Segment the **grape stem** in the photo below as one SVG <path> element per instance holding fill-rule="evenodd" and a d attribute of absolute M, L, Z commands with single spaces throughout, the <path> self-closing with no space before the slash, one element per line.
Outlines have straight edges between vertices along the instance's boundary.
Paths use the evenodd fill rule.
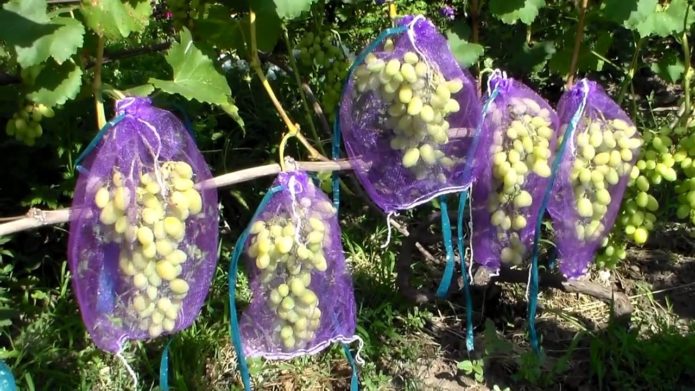
<path fill-rule="evenodd" d="M 251 51 L 250 56 L 250 64 L 266 91 L 276 110 L 287 127 L 288 131 L 284 136 L 280 144 L 279 154 L 280 166 L 284 172 L 286 169 L 284 159 L 284 150 L 287 140 L 292 137 L 296 137 L 308 151 L 310 159 L 319 160 L 329 160 L 313 147 L 300 132 L 300 125 L 291 120 L 277 98 L 261 67 L 260 60 L 258 56 L 255 25 L 256 15 L 254 11 L 250 10 L 249 14 Z"/>
<path fill-rule="evenodd" d="M 9 221 L 0 225 L 0 237 L 14 233 L 49 225 L 65 223 L 69 221 L 70 215 L 70 208 L 51 210 L 44 210 L 32 208 L 23 216 L 0 218 L 0 222 Z M 258 166 L 228 173 L 197 183 L 196 187 L 200 189 L 213 189 L 250 181 L 262 177 L 276 175 L 283 169 L 276 163 L 267 165 Z M 297 168 L 304 171 L 315 172 L 352 170 L 349 160 L 336 160 L 319 162 L 299 161 L 295 162 Z"/>
<path fill-rule="evenodd" d="M 621 105 L 624 99 L 624 97 L 627 91 L 628 85 L 632 84 L 637 65 L 638 59 L 642 44 L 644 43 L 644 38 L 639 38 L 635 44 L 635 48 L 629 69 L 627 70 L 625 79 L 624 79 L 619 92 L 618 96 L 616 100 L 619 105 Z"/>
<path fill-rule="evenodd" d="M 584 35 L 585 16 L 588 5 L 588 0 L 582 0 L 581 4 L 579 7 L 579 16 L 576 33 L 575 34 L 575 39 L 573 51 L 569 70 L 567 75 L 566 90 L 568 90 L 573 85 L 574 81 L 575 74 L 577 70 L 579 52 L 583 41 Z"/>
<path fill-rule="evenodd" d="M 101 74 L 104 50 L 104 38 L 100 36 L 97 42 L 96 60 L 94 73 L 93 88 L 97 117 L 97 128 L 100 129 L 106 124 L 102 93 L 102 81 Z"/>
<path fill-rule="evenodd" d="M 683 126 L 686 126 L 689 120 L 691 113 L 691 104 L 690 87 L 692 75 L 690 59 L 690 51 L 688 39 L 687 34 L 687 29 L 683 31 L 682 42 L 684 57 L 684 74 L 683 79 L 684 101 L 684 111 L 681 119 Z"/>

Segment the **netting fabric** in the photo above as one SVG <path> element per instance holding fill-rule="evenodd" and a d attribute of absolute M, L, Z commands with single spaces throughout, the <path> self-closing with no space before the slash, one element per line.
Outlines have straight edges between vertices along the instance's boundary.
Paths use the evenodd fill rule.
<path fill-rule="evenodd" d="M 421 16 L 406 16 L 399 20 L 398 25 L 387 38 L 377 40 L 358 57 L 344 89 L 339 116 L 341 130 L 347 152 L 357 176 L 372 200 L 385 212 L 407 209 L 430 200 L 438 195 L 461 191 L 469 186 L 475 174 L 473 145 L 480 118 L 480 107 L 475 85 L 467 72 L 461 69 L 448 46 L 447 41 L 430 21 Z"/>
<path fill-rule="evenodd" d="M 562 96 L 558 104 L 558 112 L 562 126 L 561 133 L 569 126 L 573 126 L 572 139 L 568 140 L 567 148 L 557 175 L 548 209 L 553 221 L 560 270 L 568 278 L 576 278 L 586 273 L 597 249 L 613 225 L 642 142 L 641 136 L 628 116 L 606 93 L 599 85 L 592 81 L 581 80 Z"/>
<path fill-rule="evenodd" d="M 482 144 L 482 169 L 474 184 L 472 194 L 473 236 L 474 260 L 479 264 L 494 271 L 498 271 L 502 263 L 509 265 L 520 265 L 530 253 L 542 197 L 551 175 L 551 163 L 556 149 L 558 120 L 556 113 L 544 99 L 520 82 L 495 73 L 489 81 L 489 101 L 483 122 L 484 131 L 491 134 L 491 143 Z"/>
<path fill-rule="evenodd" d="M 214 188 L 203 189 L 196 184 L 212 177 L 207 164 L 183 124 L 170 112 L 154 107 L 148 98 L 127 98 L 116 102 L 117 123 L 111 127 L 85 161 L 77 182 L 71 211 L 68 254 L 73 286 L 84 322 L 95 344 L 103 350 L 118 352 L 127 339 L 141 340 L 173 333 L 190 325 L 196 317 L 208 292 L 217 259 L 218 225 L 217 193 Z"/>
<path fill-rule="evenodd" d="M 270 359 L 285 359 L 304 354 L 314 354 L 329 346 L 332 342 L 350 342 L 355 340 L 356 308 L 351 278 L 346 266 L 341 240 L 341 232 L 335 209 L 325 194 L 313 184 L 305 172 L 294 171 L 280 173 L 270 190 L 276 191 L 266 203 L 261 205 L 248 230 L 249 236 L 242 245 L 252 293 L 252 300 L 241 316 L 239 327 L 244 354 L 249 357 L 260 356 Z"/>

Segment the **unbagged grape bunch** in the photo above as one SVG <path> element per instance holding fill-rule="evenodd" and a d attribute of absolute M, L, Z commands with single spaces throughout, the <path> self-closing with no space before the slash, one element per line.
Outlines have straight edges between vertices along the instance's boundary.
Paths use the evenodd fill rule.
<path fill-rule="evenodd" d="M 288 350 L 301 347 L 313 339 L 321 321 L 321 311 L 318 307 L 318 295 L 311 289 L 312 273 L 325 273 L 328 266 L 323 249 L 326 236 L 326 227 L 320 214 L 312 214 L 311 211 L 318 208 L 333 214 L 332 204 L 324 201 L 314 206 L 309 198 L 304 198 L 296 212 L 300 221 L 306 221 L 304 225 L 298 224 L 288 215 L 275 215 L 266 220 L 257 220 L 252 226 L 250 231 L 251 237 L 247 255 L 255 260 L 255 264 L 260 272 L 260 279 L 268 298 L 267 305 L 277 316 L 277 321 L 273 330 L 273 336 L 281 342 L 283 347 Z"/>
<path fill-rule="evenodd" d="M 638 136 L 634 126 L 618 118 L 608 120 L 598 117 L 593 119 L 587 116 L 585 128 L 576 134 L 576 152 L 570 176 L 574 189 L 574 197 L 578 218 L 576 224 L 576 238 L 581 241 L 602 238 L 606 233 L 606 226 L 602 222 L 611 203 L 616 201 L 611 196 L 610 188 L 618 184 L 621 178 L 630 175 L 633 167 L 633 154 L 641 145 L 641 139 L 633 136 Z"/>
<path fill-rule="evenodd" d="M 529 210 L 533 203 L 533 195 L 525 188 L 531 172 L 542 178 L 550 177 L 551 144 L 554 140 L 554 134 L 550 111 L 529 98 L 511 97 L 504 109 L 491 104 L 492 124 L 501 125 L 494 130 L 493 141 L 489 155 L 492 159 L 492 190 L 487 199 L 487 209 L 490 214 L 490 222 L 496 229 L 499 240 L 508 244 L 501 248 L 500 258 L 502 262 L 515 265 L 521 264 L 528 249 L 522 240 L 521 231 L 534 222 L 528 220 Z M 499 109 L 509 113 L 509 122 L 503 125 L 499 123 L 501 116 Z"/>
<path fill-rule="evenodd" d="M 53 118 L 54 112 L 51 108 L 39 103 L 35 105 L 27 105 L 18 112 L 13 115 L 6 125 L 6 133 L 27 145 L 32 147 L 35 143 L 35 140 L 43 134 L 43 130 L 40 123 L 43 118 Z"/>
<path fill-rule="evenodd" d="M 413 51 L 406 51 L 401 58 L 392 58 L 386 61 L 371 53 L 365 58 L 365 62 L 355 70 L 356 93 L 376 92 L 386 106 L 386 127 L 394 132 L 389 145 L 392 149 L 402 151 L 402 165 L 412 170 L 417 180 L 425 178 L 431 172 L 434 165 L 441 165 L 446 168 L 452 168 L 455 161 L 440 150 L 440 146 L 449 142 L 448 132 L 450 125 L 446 118 L 450 114 L 460 111 L 459 102 L 451 96 L 463 90 L 463 81 L 459 79 L 447 80 L 431 63 Z M 387 40 L 384 46 L 384 52 L 393 52 L 393 40 Z"/>
<path fill-rule="evenodd" d="M 339 101 L 345 75 L 349 67 L 349 64 L 343 52 L 336 42 L 336 38 L 331 32 L 325 32 L 318 35 L 308 31 L 302 38 L 299 44 L 300 52 L 300 64 L 314 73 L 313 83 L 321 93 L 321 101 L 323 108 L 329 116 L 333 114 Z"/>
<path fill-rule="evenodd" d="M 111 242 L 130 244 L 122 247 L 119 258 L 119 268 L 124 284 L 132 288 L 126 290 L 129 294 L 119 297 L 124 302 L 126 316 L 123 322 L 136 324 L 139 329 L 148 332 L 151 337 L 158 337 L 164 330 L 169 332 L 174 329 L 181 303 L 188 293 L 189 285 L 181 276 L 184 264 L 190 260 L 181 243 L 186 231 L 186 219 L 200 214 L 202 210 L 202 199 L 192 180 L 193 171 L 188 163 L 181 161 L 163 162 L 158 172 L 141 173 L 134 196 L 125 185 L 123 173 L 115 169 L 110 182 L 98 188 L 93 200 L 100 211 L 99 220 L 105 227 L 105 233 Z M 135 213 L 129 213 L 132 207 Z"/>

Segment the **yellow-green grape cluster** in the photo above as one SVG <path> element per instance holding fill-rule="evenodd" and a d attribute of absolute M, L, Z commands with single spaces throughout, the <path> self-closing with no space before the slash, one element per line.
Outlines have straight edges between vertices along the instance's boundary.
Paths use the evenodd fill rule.
<path fill-rule="evenodd" d="M 505 244 L 500 253 L 501 261 L 508 264 L 519 265 L 523 260 L 527 250 L 521 239 L 520 233 L 528 224 L 529 207 L 533 204 L 532 194 L 523 188 L 531 172 L 544 179 L 550 176 L 549 160 L 551 156 L 551 144 L 554 134 L 549 110 L 542 107 L 533 99 L 512 97 L 505 110 L 509 115 L 510 121 L 503 124 L 501 117 L 503 110 L 491 104 L 492 122 L 496 126 L 489 155 L 492 160 L 492 190 L 487 200 L 487 209 L 490 214 L 490 223 L 496 228 L 498 239 Z"/>
<path fill-rule="evenodd" d="M 605 238 L 602 244 L 603 248 L 596 256 L 596 263 L 599 268 L 613 268 L 621 261 L 625 259 L 627 254 L 626 249 L 626 242 L 617 238 L 616 236 L 612 235 L 609 237 Z"/>
<path fill-rule="evenodd" d="M 576 224 L 576 237 L 580 240 L 595 240 L 606 233 L 606 228 L 602 221 L 612 202 L 621 202 L 613 199 L 609 190 L 619 183 L 620 179 L 626 175 L 634 175 L 632 162 L 634 154 L 642 144 L 635 127 L 620 119 L 605 120 L 600 118 L 594 119 L 587 117 L 585 121 L 586 126 L 576 134 L 575 143 L 575 157 L 570 176 L 573 187 L 575 207 L 579 218 Z"/>
<path fill-rule="evenodd" d="M 459 103 L 453 96 L 463 89 L 463 81 L 459 79 L 446 80 L 440 71 L 414 51 L 409 51 L 404 53 L 402 58 L 392 58 L 386 61 L 371 53 L 366 58 L 364 63 L 358 67 L 355 73 L 356 93 L 376 92 L 385 105 L 386 127 L 394 132 L 390 142 L 390 147 L 395 150 L 402 151 L 402 165 L 412 171 L 418 180 L 423 179 L 432 173 L 433 168 L 439 166 L 449 169 L 456 163 L 439 148 L 449 141 L 448 132 L 450 125 L 446 119 L 448 115 L 460 111 Z M 384 52 L 393 52 L 393 41 L 387 40 L 384 46 Z M 437 179 L 446 182 L 446 177 L 441 172 Z"/>
<path fill-rule="evenodd" d="M 690 135 L 682 137 L 679 142 L 678 149 L 674 155 L 674 159 L 678 162 L 681 169 L 684 175 L 687 179 L 682 180 L 675 188 L 677 194 L 678 208 L 676 212 L 678 218 L 683 219 L 689 218 L 692 224 L 695 224 L 695 133 L 691 133 Z"/>
<path fill-rule="evenodd" d="M 332 116 L 339 102 L 342 90 L 344 77 L 349 67 L 349 63 L 345 55 L 337 43 L 337 38 L 331 32 L 326 32 L 321 35 L 316 35 L 311 32 L 307 32 L 302 38 L 299 45 L 300 53 L 300 63 L 303 67 L 308 68 L 314 73 L 315 77 L 312 78 L 312 83 L 321 93 L 320 99 L 323 108 L 329 116 Z"/>
<path fill-rule="evenodd" d="M 186 220 L 201 213 L 203 209 L 201 193 L 194 187 L 192 167 L 187 163 L 182 161 L 168 161 L 161 164 L 156 171 L 141 174 L 133 195 L 124 176 L 120 171 L 114 170 L 111 183 L 98 188 L 94 196 L 94 202 L 99 210 L 99 220 L 107 229 L 109 241 L 120 243 L 119 269 L 126 284 L 132 288 L 132 294 L 127 295 L 124 304 L 129 323 L 153 337 L 173 330 L 181 308 L 181 302 L 188 294 L 189 284 L 182 276 L 183 267 L 193 253 L 190 246 L 184 246 L 183 242 L 186 231 Z M 134 219 L 132 209 L 137 212 Z"/>
<path fill-rule="evenodd" d="M 301 347 L 314 338 L 321 321 L 318 295 L 311 289 L 312 273 L 325 273 L 328 266 L 323 249 L 327 239 L 327 227 L 323 220 L 321 213 L 335 214 L 333 206 L 328 201 L 321 201 L 313 207 L 310 199 L 304 198 L 301 202 L 302 206 L 294 211 L 300 222 L 288 216 L 278 215 L 266 220 L 257 220 L 250 228 L 251 240 L 246 254 L 253 260 L 260 273 L 259 278 L 264 287 L 268 306 L 278 317 L 273 330 L 273 335 L 286 351 Z"/>
<path fill-rule="evenodd" d="M 13 136 L 19 141 L 29 146 L 33 146 L 36 139 L 42 135 L 43 131 L 40 121 L 45 117 L 50 118 L 54 116 L 54 111 L 50 108 L 40 103 L 35 105 L 27 105 L 18 112 L 14 114 L 12 118 L 6 123 L 6 132 L 9 136 Z"/>

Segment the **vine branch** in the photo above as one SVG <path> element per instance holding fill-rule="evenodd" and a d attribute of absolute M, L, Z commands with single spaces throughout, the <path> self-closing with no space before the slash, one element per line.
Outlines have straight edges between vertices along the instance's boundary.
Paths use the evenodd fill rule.
<path fill-rule="evenodd" d="M 104 38 L 99 36 L 97 43 L 96 60 L 94 73 L 93 90 L 96 108 L 98 129 L 102 129 L 106 122 L 102 93 L 102 81 L 101 74 L 104 50 Z"/>
<path fill-rule="evenodd" d="M 285 170 L 284 161 L 284 147 L 288 138 L 297 137 L 309 153 L 311 159 L 329 160 L 318 151 L 301 136 L 299 125 L 291 120 L 277 98 L 273 90 L 262 69 L 258 54 L 255 23 L 256 21 L 256 13 L 251 9 L 249 14 L 250 30 L 250 42 L 251 44 L 250 63 L 260 81 L 288 130 L 287 134 L 283 136 L 283 141 L 279 152 L 281 169 Z"/>
<path fill-rule="evenodd" d="M 69 222 L 70 214 L 70 208 L 54 210 L 42 210 L 35 208 L 31 208 L 26 215 L 17 217 L 13 220 L 6 223 L 0 224 L 0 237 L 14 233 L 44 226 Z M 224 174 L 196 184 L 200 189 L 219 188 L 245 182 L 262 177 L 275 175 L 283 171 L 277 163 L 249 168 Z M 295 163 L 298 170 L 313 172 L 352 170 L 348 160 L 335 160 L 337 161 L 315 162 L 304 162 L 300 161 Z M 9 220 L 13 218 L 4 218 L 1 220 Z"/>
<path fill-rule="evenodd" d="M 573 84 L 576 71 L 577 70 L 579 53 L 583 40 L 584 32 L 585 16 L 588 5 L 588 0 L 582 0 L 579 9 L 579 16 L 575 38 L 574 46 L 569 70 L 567 76 L 566 87 L 567 91 Z"/>
<path fill-rule="evenodd" d="M 684 70 L 683 79 L 684 101 L 684 112 L 682 118 L 682 122 L 683 126 L 687 126 L 691 113 L 691 97 L 690 84 L 692 76 L 691 73 L 690 53 L 690 49 L 687 35 L 688 31 L 685 29 L 682 36 L 682 42 L 684 57 Z"/>

